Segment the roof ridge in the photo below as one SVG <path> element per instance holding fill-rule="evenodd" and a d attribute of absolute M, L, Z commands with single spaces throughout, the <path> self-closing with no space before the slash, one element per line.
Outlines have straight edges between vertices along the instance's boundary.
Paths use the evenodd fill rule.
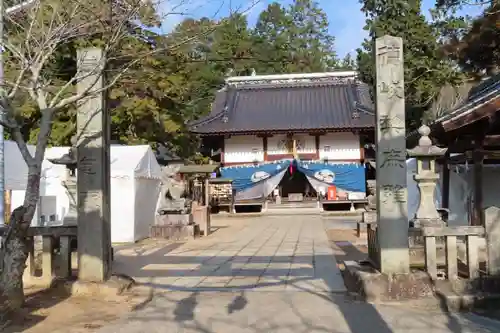
<path fill-rule="evenodd" d="M 357 80 L 352 78 L 344 80 L 324 80 L 320 81 L 298 82 L 286 82 L 264 83 L 258 83 L 232 84 L 229 85 L 237 90 L 245 90 L 268 89 L 291 88 L 311 87 L 312 88 L 316 87 L 335 86 L 340 86 L 353 85 L 357 84 Z"/>

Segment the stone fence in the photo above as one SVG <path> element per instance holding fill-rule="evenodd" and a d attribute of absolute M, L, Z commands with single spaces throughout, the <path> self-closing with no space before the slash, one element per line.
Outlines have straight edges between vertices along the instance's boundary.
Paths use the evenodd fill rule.
<path fill-rule="evenodd" d="M 28 230 L 28 251 L 29 255 L 27 261 L 27 266 L 25 272 L 25 277 L 36 277 L 35 248 L 34 237 L 41 236 L 42 240 L 42 248 L 41 279 L 49 282 L 56 278 L 61 278 L 66 279 L 72 275 L 71 256 L 72 250 L 71 242 L 77 239 L 77 226 L 51 226 L 49 227 L 30 227 Z M 7 228 L 0 228 L 0 237 L 6 232 Z"/>
<path fill-rule="evenodd" d="M 453 280 L 458 278 L 458 262 L 457 237 L 465 237 L 467 255 L 465 264 L 467 268 L 467 276 L 470 281 L 479 278 L 479 237 L 485 236 L 485 228 L 476 226 L 457 226 L 455 227 L 426 227 L 422 228 L 422 233 L 425 243 L 425 266 L 427 272 L 434 281 L 438 278 L 438 264 L 436 238 L 445 238 L 445 269 L 446 279 Z"/>
<path fill-rule="evenodd" d="M 457 226 L 453 227 L 435 227 L 409 228 L 409 244 L 416 238 L 422 238 L 424 243 L 424 254 L 425 270 L 434 281 L 443 277 L 439 272 L 439 267 L 442 262 L 438 257 L 439 239 L 443 240 L 445 249 L 444 268 L 444 278 L 448 280 L 454 280 L 458 278 L 459 268 L 458 245 L 457 238 L 465 238 L 466 252 L 466 258 L 464 264 L 467 268 L 467 279 L 472 280 L 479 278 L 479 253 L 480 245 L 479 238 L 485 236 L 485 228 L 476 226 Z M 377 226 L 376 222 L 367 222 L 368 253 L 369 259 L 373 266 L 378 269 L 380 264 L 380 249 L 378 241 Z"/>

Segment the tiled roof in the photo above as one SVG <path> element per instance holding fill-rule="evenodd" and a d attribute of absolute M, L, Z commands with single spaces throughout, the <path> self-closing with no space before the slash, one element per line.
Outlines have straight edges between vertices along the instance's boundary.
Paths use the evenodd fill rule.
<path fill-rule="evenodd" d="M 227 85 L 224 90 L 217 92 L 210 115 L 191 124 L 191 131 L 202 134 L 265 131 L 336 129 L 354 129 L 373 128 L 375 124 L 374 108 L 369 93 L 368 86 L 353 79 L 344 81 L 335 80 L 316 82 L 251 83 L 239 85 Z"/>
<path fill-rule="evenodd" d="M 438 123 L 443 122 L 474 110 L 482 105 L 486 104 L 499 97 L 500 95 L 500 73 L 482 82 L 473 88 L 472 88 L 466 101 L 461 105 L 457 108 L 439 118 L 434 122 Z"/>
<path fill-rule="evenodd" d="M 485 80 L 471 89 L 467 98 L 462 104 L 447 113 L 430 124 L 431 130 L 438 128 L 450 120 L 466 116 L 482 106 L 490 103 L 500 97 L 500 74 L 497 75 Z M 414 142 L 419 136 L 418 131 L 416 130 L 407 134 L 406 139 L 410 142 Z"/>

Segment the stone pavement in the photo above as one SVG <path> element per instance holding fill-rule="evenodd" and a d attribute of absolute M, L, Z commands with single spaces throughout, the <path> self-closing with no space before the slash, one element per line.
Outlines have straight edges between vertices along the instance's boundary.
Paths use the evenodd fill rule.
<path fill-rule="evenodd" d="M 118 264 L 117 270 L 132 276 L 139 282 L 166 291 L 238 291 L 242 290 L 267 291 L 293 291 L 308 290 L 320 292 L 346 292 L 342 277 L 338 268 L 321 221 L 310 222 L 307 216 L 297 219 L 284 219 L 280 217 L 261 217 L 253 219 L 235 220 L 209 237 L 193 241 L 178 247 L 174 244 L 163 248 L 154 246 L 150 249 L 146 249 L 138 255 L 134 250 L 120 250 L 116 253 Z"/>
<path fill-rule="evenodd" d="M 138 249 L 124 249 L 117 252 L 118 270 L 125 270 L 148 288 L 150 297 L 134 312 L 98 330 L 97 333 L 181 332 L 186 333 L 286 332 L 373 333 L 414 333 L 418 332 L 449 333 L 487 333 L 500 332 L 500 323 L 472 315 L 454 314 L 412 309 L 409 304 L 387 305 L 375 305 L 353 301 L 348 298 L 323 228 L 323 221 L 306 216 L 264 217 L 232 221 L 209 237 L 184 244 L 171 244 L 165 247 L 149 246 Z"/>

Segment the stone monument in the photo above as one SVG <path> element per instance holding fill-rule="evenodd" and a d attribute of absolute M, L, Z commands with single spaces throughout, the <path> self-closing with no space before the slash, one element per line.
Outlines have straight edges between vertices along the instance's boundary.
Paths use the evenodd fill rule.
<path fill-rule="evenodd" d="M 193 203 L 189 197 L 185 182 L 175 178 L 177 175 L 177 170 L 168 166 L 163 169 L 163 173 L 161 189 L 155 224 L 151 229 L 151 237 L 159 237 L 179 240 L 194 237 L 199 233 L 199 226 L 195 225 L 192 211 Z"/>
<path fill-rule="evenodd" d="M 77 84 L 77 93 L 86 95 L 79 103 L 77 114 L 77 159 L 78 249 L 79 280 L 86 282 L 102 282 L 110 278 L 112 253 L 111 244 L 110 197 L 110 160 L 109 151 L 110 147 L 109 138 L 110 116 L 106 109 L 104 88 L 105 84 L 104 69 L 106 62 L 103 51 L 97 48 L 78 49 L 77 59 L 78 71 L 80 78 Z"/>
<path fill-rule="evenodd" d="M 377 170 L 376 174 L 377 226 L 377 234 L 380 253 L 379 263 L 381 272 L 387 274 L 400 274 L 409 273 L 409 255 L 408 232 L 407 199 L 406 164 L 405 115 L 403 44 L 401 38 L 387 35 L 376 39 L 375 45 L 376 57 L 376 110 Z"/>
<path fill-rule="evenodd" d="M 365 206 L 365 210 L 362 214 L 362 223 L 371 223 L 376 222 L 377 218 L 377 209 L 376 184 L 376 180 L 367 180 L 367 186 L 368 194 L 367 198 L 368 202 Z M 358 230 L 360 227 L 358 223 Z M 358 231 L 358 235 L 361 233 Z"/>
<path fill-rule="evenodd" d="M 377 207 L 376 196 L 376 180 L 367 180 L 367 186 L 368 194 L 367 198 L 368 202 L 366 206 L 366 210 L 369 211 L 375 211 Z"/>
<path fill-rule="evenodd" d="M 432 141 L 429 137 L 430 133 L 430 128 L 424 124 L 418 131 L 421 136 L 416 147 L 408 150 L 408 155 L 417 159 L 417 173 L 413 176 L 419 189 L 420 196 L 419 205 L 415 215 L 410 223 L 414 227 L 436 226 L 440 227 L 445 226 L 445 224 L 435 205 L 434 194 L 439 177 L 439 175 L 436 171 L 435 163 L 437 158 L 445 155 L 447 148 L 442 148 L 432 145 Z"/>
<path fill-rule="evenodd" d="M 185 183 L 176 179 L 176 170 L 166 167 L 163 172 L 161 191 L 161 196 L 158 210 L 158 214 L 162 215 L 173 214 L 189 214 L 191 211 L 191 201 L 187 197 L 186 187 Z"/>

